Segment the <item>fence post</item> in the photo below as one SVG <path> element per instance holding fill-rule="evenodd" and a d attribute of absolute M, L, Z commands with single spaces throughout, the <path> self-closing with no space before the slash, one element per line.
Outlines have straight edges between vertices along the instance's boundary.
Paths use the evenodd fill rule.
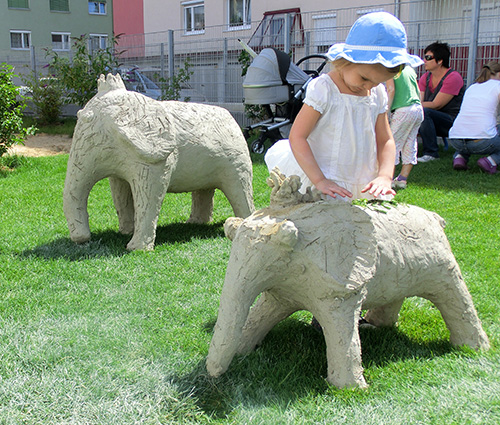
<path fill-rule="evenodd" d="M 306 56 L 310 55 L 311 37 L 311 31 L 306 31 L 305 34 L 305 56 Z M 297 61 L 295 60 L 294 60 L 295 62 Z M 296 59 L 295 57 L 294 59 Z"/>
<path fill-rule="evenodd" d="M 286 15 L 285 13 L 284 26 L 284 52 L 288 54 L 289 54 L 291 49 L 290 34 L 290 24 L 289 19 L 290 15 L 287 13 Z"/>
<path fill-rule="evenodd" d="M 221 94 L 223 104 L 224 103 L 226 102 L 226 87 L 228 79 L 227 77 L 228 69 L 228 39 L 224 37 L 223 42 L 223 56 L 222 61 L 223 81 Z"/>
<path fill-rule="evenodd" d="M 165 52 L 164 45 L 163 41 L 160 45 L 160 76 L 163 81 L 165 78 Z"/>
<path fill-rule="evenodd" d="M 31 45 L 33 46 L 30 46 L 30 53 L 31 67 L 33 71 L 35 77 L 34 77 L 36 82 L 37 80 L 37 72 L 36 59 L 36 55 L 35 46 Z"/>
<path fill-rule="evenodd" d="M 169 85 L 170 87 L 173 83 L 174 71 L 175 60 L 174 53 L 174 34 L 173 30 L 168 30 L 168 57 L 169 79 Z"/>
<path fill-rule="evenodd" d="M 481 0 L 472 0 L 471 27 L 471 35 L 469 47 L 469 52 L 467 74 L 467 86 L 469 86 L 473 83 L 475 79 L 476 65 L 478 44 L 479 22 L 480 16 L 480 12 Z"/>

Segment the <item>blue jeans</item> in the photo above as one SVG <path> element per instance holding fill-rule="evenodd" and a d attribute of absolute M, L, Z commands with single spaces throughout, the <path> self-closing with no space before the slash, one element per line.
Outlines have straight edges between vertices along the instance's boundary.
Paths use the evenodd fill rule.
<path fill-rule="evenodd" d="M 500 125 L 497 128 L 497 135 L 490 139 L 449 139 L 449 143 L 456 151 L 454 157 L 458 154 L 464 157 L 467 162 L 472 154 L 477 154 L 483 156 L 490 156 L 498 164 L 500 164 Z"/>
<path fill-rule="evenodd" d="M 439 157 L 438 148 L 437 137 L 448 137 L 448 133 L 453 124 L 454 119 L 451 115 L 429 108 L 424 108 L 424 120 L 421 125 L 419 131 L 422 141 L 423 147 L 423 151 L 422 155 L 429 155 L 436 158 Z"/>

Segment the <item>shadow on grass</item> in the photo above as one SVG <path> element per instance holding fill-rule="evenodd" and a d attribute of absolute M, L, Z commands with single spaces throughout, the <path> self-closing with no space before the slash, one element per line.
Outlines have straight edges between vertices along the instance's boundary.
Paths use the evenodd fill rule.
<path fill-rule="evenodd" d="M 266 337 L 261 346 L 247 356 L 235 356 L 227 372 L 218 378 L 212 378 L 207 375 L 204 361 L 200 362 L 192 372 L 178 379 L 179 386 L 189 392 L 198 400 L 198 405 L 206 414 L 220 418 L 226 417 L 239 404 L 286 407 L 290 403 L 314 393 L 332 392 L 332 396 L 342 396 L 346 390 L 334 388 L 326 382 L 327 368 L 326 345 L 322 334 L 303 321 L 289 318 L 277 325 Z M 377 367 L 408 359 L 425 360 L 445 355 L 455 350 L 447 340 L 440 340 L 421 342 L 410 339 L 395 327 L 374 329 L 360 329 L 364 368 Z M 211 332 L 214 323 L 210 322 L 205 325 L 206 332 Z"/>
<path fill-rule="evenodd" d="M 156 234 L 156 246 L 167 244 L 182 243 L 186 243 L 191 241 L 194 239 L 213 239 L 223 237 L 225 237 L 223 227 L 224 221 L 220 221 L 218 222 L 204 224 L 182 223 L 174 223 L 158 227 Z"/>
<path fill-rule="evenodd" d="M 92 258 L 111 257 L 118 257 L 126 255 L 129 251 L 125 248 L 132 235 L 123 235 L 117 231 L 107 230 L 100 232 L 91 234 L 91 241 L 81 244 L 76 244 L 68 238 L 61 238 L 40 246 L 22 252 L 21 255 L 25 257 L 35 257 L 48 260 L 51 259 L 63 258 L 71 261 L 79 261 Z M 155 249 L 161 249 L 162 246 L 168 245 L 189 243 L 194 239 L 212 239 L 224 237 L 223 222 L 207 224 L 175 223 L 163 226 L 158 226 L 157 231 Z"/>

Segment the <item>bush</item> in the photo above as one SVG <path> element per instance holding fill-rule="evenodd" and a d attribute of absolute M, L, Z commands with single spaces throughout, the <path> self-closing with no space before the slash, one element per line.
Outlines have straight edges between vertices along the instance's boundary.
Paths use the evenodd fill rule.
<path fill-rule="evenodd" d="M 119 64 L 114 51 L 114 46 L 103 49 L 99 49 L 93 52 L 89 50 L 89 37 L 85 35 L 73 38 L 72 53 L 72 60 L 59 56 L 57 52 L 51 51 L 46 51 L 50 61 L 49 66 L 51 71 L 55 76 L 66 91 L 65 103 L 73 103 L 82 107 L 97 93 L 97 81 L 100 75 L 109 73 L 118 68 Z M 113 38 L 113 45 L 117 43 L 117 38 Z"/>
<path fill-rule="evenodd" d="M 174 75 L 169 78 L 158 78 L 161 84 L 162 90 L 162 94 L 159 100 L 180 100 L 181 94 L 182 89 L 184 84 L 187 84 L 194 72 L 190 70 L 191 64 L 187 58 L 184 63 L 184 67 L 179 69 L 176 75 Z M 190 97 L 185 97 L 182 101 L 189 102 Z"/>
<path fill-rule="evenodd" d="M 35 127 L 23 128 L 22 113 L 26 106 L 25 99 L 19 95 L 19 88 L 13 84 L 12 79 L 15 75 L 13 73 L 13 67 L 4 63 L 0 64 L 0 157 L 4 155 L 9 147 L 18 143 L 23 143 L 28 134 L 35 134 Z"/>
<path fill-rule="evenodd" d="M 28 87 L 32 95 L 32 99 L 38 119 L 38 123 L 41 125 L 51 125 L 59 123 L 62 110 L 64 92 L 58 79 L 52 76 L 44 77 L 40 74 L 35 74 L 32 72 L 28 77 L 24 77 L 23 80 L 24 84 Z"/>

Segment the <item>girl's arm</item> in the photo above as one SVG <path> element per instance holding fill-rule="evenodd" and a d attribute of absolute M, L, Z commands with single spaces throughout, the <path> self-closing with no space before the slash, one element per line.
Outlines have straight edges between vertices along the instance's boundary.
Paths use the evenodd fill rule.
<path fill-rule="evenodd" d="M 292 126 L 289 137 L 290 145 L 293 153 L 299 165 L 317 189 L 324 194 L 336 197 L 337 194 L 343 197 L 347 196 L 352 198 L 352 193 L 345 189 L 339 186 L 331 180 L 326 179 L 323 173 L 319 167 L 308 143 L 307 138 L 314 128 L 321 115 L 317 110 L 304 103 Z"/>
<path fill-rule="evenodd" d="M 366 185 L 362 192 L 368 192 L 375 197 L 382 195 L 390 194 L 395 195 L 395 191 L 391 188 L 391 184 L 393 176 L 395 160 L 395 155 L 396 151 L 394 139 L 391 131 L 386 112 L 378 116 L 375 127 L 377 148 L 378 170 L 378 174 L 376 178 Z"/>
<path fill-rule="evenodd" d="M 388 97 L 388 111 L 391 111 L 391 107 L 394 99 L 395 92 L 395 88 L 394 79 L 389 79 L 391 80 L 386 81 L 386 86 Z"/>

